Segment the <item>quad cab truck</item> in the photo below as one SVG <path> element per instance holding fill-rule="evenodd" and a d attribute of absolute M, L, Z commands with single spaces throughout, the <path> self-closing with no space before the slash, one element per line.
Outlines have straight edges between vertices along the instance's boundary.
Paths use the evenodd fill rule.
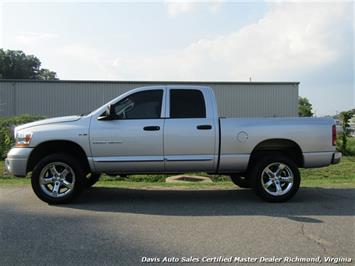
<path fill-rule="evenodd" d="M 32 187 L 36 195 L 42 200 L 51 204 L 68 203 L 78 196 L 83 189 L 90 187 L 97 181 L 102 173 L 110 175 L 199 172 L 228 175 L 237 186 L 244 188 L 253 188 L 258 196 L 267 201 L 276 202 L 288 201 L 298 190 L 301 182 L 299 168 L 323 167 L 340 162 L 341 154 L 335 151 L 336 133 L 335 122 L 331 119 L 317 118 L 223 118 L 218 116 L 216 100 L 212 89 L 204 86 L 172 85 L 137 88 L 123 94 L 89 114 L 47 119 L 26 124 L 16 127 L 14 131 L 16 142 L 14 147 L 9 151 L 5 163 L 9 172 L 16 176 L 26 176 L 30 171 Z"/>

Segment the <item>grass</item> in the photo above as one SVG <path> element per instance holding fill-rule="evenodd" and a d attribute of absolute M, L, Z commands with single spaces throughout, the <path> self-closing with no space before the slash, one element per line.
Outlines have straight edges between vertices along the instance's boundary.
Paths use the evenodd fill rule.
<path fill-rule="evenodd" d="M 302 180 L 302 186 L 306 186 L 313 187 L 317 186 L 326 187 L 355 187 L 355 156 L 344 156 L 339 164 L 329 166 L 329 167 L 309 169 L 300 169 Z"/>
<path fill-rule="evenodd" d="M 235 188 L 235 186 L 227 176 L 218 176 L 216 175 L 210 176 L 214 183 L 199 183 L 173 184 L 164 182 L 166 175 L 133 175 L 128 178 L 115 178 L 107 176 L 103 176 L 95 186 L 110 187 L 133 188 L 146 189 L 162 189 L 166 188 L 187 189 L 228 189 Z M 347 156 L 342 158 L 341 162 L 336 165 L 330 165 L 329 167 L 310 169 L 301 169 L 302 182 L 301 187 L 321 187 L 344 188 L 355 188 L 355 156 Z M 26 178 L 6 177 L 0 176 L 0 186 L 23 185 L 30 185 L 30 179 Z M 4 163 L 2 160 L 0 163 L 0 174 L 3 173 Z"/>

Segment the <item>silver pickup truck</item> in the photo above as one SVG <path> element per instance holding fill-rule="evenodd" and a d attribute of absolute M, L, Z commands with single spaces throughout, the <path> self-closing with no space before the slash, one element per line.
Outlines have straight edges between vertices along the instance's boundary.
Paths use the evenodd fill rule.
<path fill-rule="evenodd" d="M 159 173 L 177 173 L 202 171 L 209 173 L 230 175 L 233 182 L 240 187 L 253 188 L 262 199 L 275 202 L 286 201 L 294 195 L 300 186 L 300 174 L 298 168 L 321 167 L 340 162 L 341 154 L 335 151 L 336 128 L 333 119 L 305 118 L 281 118 L 253 119 L 219 118 L 214 94 L 212 88 L 201 86 L 170 86 L 166 85 L 138 88 L 127 92 L 87 115 L 62 117 L 43 120 L 15 127 L 15 147 L 10 150 L 5 163 L 9 172 L 16 176 L 23 176 L 32 171 L 32 187 L 37 196 L 44 201 L 53 204 L 70 202 L 84 189 L 94 184 L 102 173 L 113 175 Z"/>

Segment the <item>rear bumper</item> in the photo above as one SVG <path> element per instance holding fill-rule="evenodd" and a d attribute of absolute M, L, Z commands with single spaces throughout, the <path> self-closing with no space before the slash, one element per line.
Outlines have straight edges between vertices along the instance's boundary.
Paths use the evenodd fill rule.
<path fill-rule="evenodd" d="M 334 164 L 335 164 L 339 163 L 342 157 L 342 154 L 340 152 L 337 152 L 333 153 L 333 154 L 331 163 Z"/>
<path fill-rule="evenodd" d="M 33 148 L 12 148 L 7 155 L 7 157 L 5 160 L 5 166 L 7 171 L 11 174 L 15 176 L 26 176 L 27 172 L 27 163 L 31 152 L 32 152 Z"/>
<path fill-rule="evenodd" d="M 330 152 L 311 152 L 303 153 L 304 161 L 304 168 L 316 168 L 321 167 L 328 166 L 331 164 L 335 164 L 340 162 L 342 154 L 338 152 L 332 151 L 328 151 Z"/>

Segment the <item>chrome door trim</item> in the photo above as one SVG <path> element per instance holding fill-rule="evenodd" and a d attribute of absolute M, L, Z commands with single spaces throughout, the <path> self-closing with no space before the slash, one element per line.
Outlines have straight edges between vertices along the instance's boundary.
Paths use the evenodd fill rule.
<path fill-rule="evenodd" d="M 114 156 L 116 157 L 93 157 L 93 161 L 96 162 L 161 162 L 159 161 L 163 162 L 164 160 L 165 159 L 161 156 L 130 156 L 124 157 L 118 156 L 120 157 Z"/>
<path fill-rule="evenodd" d="M 164 160 L 167 161 L 212 161 L 214 160 L 214 156 L 206 155 L 179 155 L 175 156 L 165 156 Z"/>
<path fill-rule="evenodd" d="M 103 141 L 93 141 L 92 144 L 121 144 L 124 142 L 122 141 L 113 141 L 105 140 Z"/>

